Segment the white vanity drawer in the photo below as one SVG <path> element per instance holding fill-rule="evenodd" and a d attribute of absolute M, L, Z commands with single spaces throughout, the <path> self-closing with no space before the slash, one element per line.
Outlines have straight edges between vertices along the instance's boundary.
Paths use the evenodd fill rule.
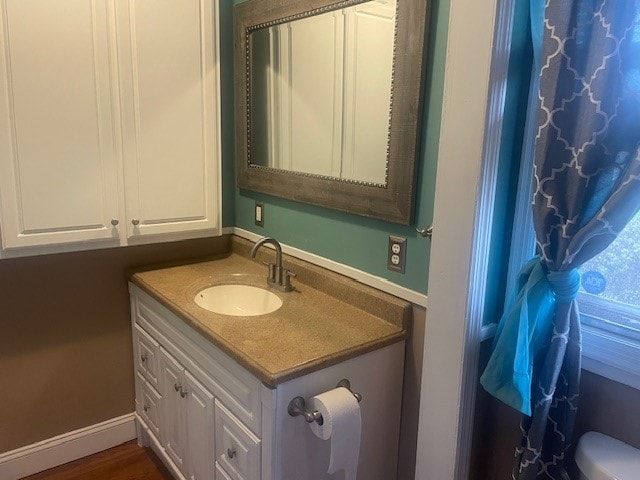
<path fill-rule="evenodd" d="M 135 363 L 136 369 L 156 390 L 160 390 L 159 385 L 159 343 L 136 324 L 134 324 L 134 341 Z"/>
<path fill-rule="evenodd" d="M 160 434 L 161 399 L 161 397 L 149 383 L 144 380 L 138 371 L 137 382 L 139 386 L 138 394 L 141 396 L 137 400 L 137 413 L 158 438 Z"/>
<path fill-rule="evenodd" d="M 232 480 L 232 479 L 224 470 L 217 461 L 215 464 L 215 480 Z"/>
<path fill-rule="evenodd" d="M 215 438 L 216 460 L 223 468 L 228 477 L 233 480 L 259 480 L 260 476 L 261 454 L 261 442 L 250 430 L 241 424 L 217 399 L 215 405 Z M 226 478 L 217 473 L 217 478 Z"/>

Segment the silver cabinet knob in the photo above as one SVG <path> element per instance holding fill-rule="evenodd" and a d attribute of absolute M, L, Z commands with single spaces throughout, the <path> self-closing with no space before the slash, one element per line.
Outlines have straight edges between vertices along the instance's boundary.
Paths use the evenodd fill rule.
<path fill-rule="evenodd" d="M 144 412 L 147 412 L 151 407 L 147 404 L 146 403 L 143 407 Z"/>
<path fill-rule="evenodd" d="M 176 383 L 175 385 L 174 383 L 174 388 L 176 392 L 180 391 L 182 387 L 180 387 L 182 386 Z"/>
<path fill-rule="evenodd" d="M 111 223 L 111 225 L 115 227 L 116 226 L 119 224 L 119 220 L 115 219 L 112 219 L 110 223 Z"/>
<path fill-rule="evenodd" d="M 132 222 L 131 220 L 132 225 L 136 226 L 140 224 L 140 221 L 137 219 L 132 219 Z"/>
<path fill-rule="evenodd" d="M 228 448 L 227 451 L 227 456 L 229 459 L 233 459 L 236 455 L 237 452 L 236 451 L 235 447 L 231 448 Z"/>
<path fill-rule="evenodd" d="M 141 355 L 141 360 L 143 363 L 147 361 L 148 357 L 146 353 L 145 353 Z"/>
<path fill-rule="evenodd" d="M 184 398 L 188 395 L 188 391 L 184 390 L 181 386 L 180 391 L 180 395 L 183 399 Z"/>

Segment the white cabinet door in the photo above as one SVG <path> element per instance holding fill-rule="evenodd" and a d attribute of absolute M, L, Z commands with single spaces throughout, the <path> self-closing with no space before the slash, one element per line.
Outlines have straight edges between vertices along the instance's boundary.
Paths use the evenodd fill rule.
<path fill-rule="evenodd" d="M 185 391 L 184 378 L 184 368 L 168 352 L 161 347 L 160 352 L 160 366 L 163 421 L 161 432 L 161 439 L 166 451 L 175 464 L 183 473 L 185 472 L 184 449 L 187 435 Z"/>
<path fill-rule="evenodd" d="M 0 217 L 2 228 L 2 245 L 6 249 L 104 239 L 118 240 L 118 229 L 110 223 L 118 218 L 117 185 L 109 53 L 107 0 L 0 0 Z"/>
<path fill-rule="evenodd" d="M 166 0 L 162 2 L 147 0 L 119 0 L 116 5 L 121 103 L 123 130 L 124 175 L 127 233 L 128 237 L 200 230 L 215 230 L 218 225 L 219 193 L 219 107 L 217 103 L 219 97 L 217 29 L 217 3 L 212 0 Z"/>
<path fill-rule="evenodd" d="M 188 445 L 187 454 L 188 462 L 188 478 L 192 480 L 214 480 L 215 470 L 214 431 L 214 396 L 191 375 L 189 371 L 185 371 L 185 382 L 187 394 L 187 417 Z"/>

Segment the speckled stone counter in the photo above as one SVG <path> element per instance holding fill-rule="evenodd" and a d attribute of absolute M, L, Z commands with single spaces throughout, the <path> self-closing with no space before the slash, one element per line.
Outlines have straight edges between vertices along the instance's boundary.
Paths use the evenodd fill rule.
<path fill-rule="evenodd" d="M 231 253 L 196 263 L 164 268 L 139 270 L 131 275 L 131 281 L 151 295 L 250 371 L 267 386 L 271 387 L 288 380 L 405 339 L 407 325 L 412 312 L 410 303 L 309 263 L 283 255 L 283 265 L 297 274 L 292 281 L 296 291 L 283 293 L 266 285 L 267 269 L 261 261 L 273 261 L 274 251 L 263 247 L 254 261 L 248 257 L 252 243 L 237 237 L 231 237 Z M 269 314 L 250 317 L 231 316 L 210 312 L 196 305 L 194 298 L 197 292 L 209 286 L 234 283 L 257 286 L 268 289 L 280 297 L 284 303 L 281 308 Z"/>

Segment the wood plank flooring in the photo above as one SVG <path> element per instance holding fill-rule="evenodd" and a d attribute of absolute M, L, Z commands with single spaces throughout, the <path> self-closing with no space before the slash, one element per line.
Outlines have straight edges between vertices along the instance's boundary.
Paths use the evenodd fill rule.
<path fill-rule="evenodd" d="M 140 448 L 134 440 L 113 448 L 25 478 L 22 480 L 173 480 L 172 476 L 156 455 L 149 448 Z"/>

